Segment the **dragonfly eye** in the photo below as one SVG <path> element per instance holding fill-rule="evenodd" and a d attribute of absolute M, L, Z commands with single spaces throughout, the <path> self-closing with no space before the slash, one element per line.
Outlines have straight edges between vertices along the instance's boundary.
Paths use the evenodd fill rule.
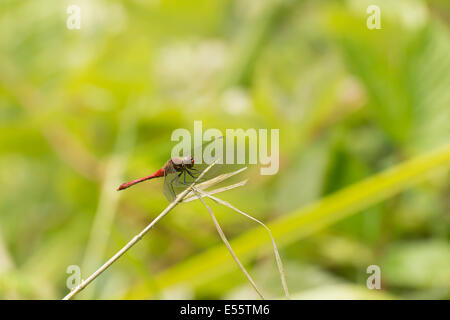
<path fill-rule="evenodd" d="M 191 164 L 194 164 L 194 159 L 191 155 Z"/>

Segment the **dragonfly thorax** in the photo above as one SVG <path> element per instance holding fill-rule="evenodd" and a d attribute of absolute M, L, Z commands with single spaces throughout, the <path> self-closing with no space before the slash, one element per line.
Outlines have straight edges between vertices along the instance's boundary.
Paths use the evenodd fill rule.
<path fill-rule="evenodd" d="M 185 156 L 187 157 L 177 158 L 172 158 L 171 160 L 174 167 L 177 171 L 183 170 L 183 169 L 187 168 L 189 169 L 193 167 L 194 163 L 194 158 L 191 156 Z"/>

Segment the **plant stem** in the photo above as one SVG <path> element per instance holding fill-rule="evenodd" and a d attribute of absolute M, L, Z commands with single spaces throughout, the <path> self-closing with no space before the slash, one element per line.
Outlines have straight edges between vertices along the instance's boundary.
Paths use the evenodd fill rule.
<path fill-rule="evenodd" d="M 276 245 L 275 240 L 270 230 L 264 223 L 257 219 L 249 215 L 238 209 L 229 203 L 225 201 L 213 196 L 209 193 L 198 190 L 195 188 L 192 190 L 196 191 L 218 203 L 228 207 L 241 214 L 256 222 L 262 226 L 267 230 L 272 241 L 272 243 L 277 264 L 278 269 L 280 274 L 281 282 L 287 299 L 290 299 L 290 295 L 289 292 L 282 262 Z"/>
<path fill-rule="evenodd" d="M 178 195 L 174 201 L 169 204 L 152 222 L 130 241 L 120 250 L 112 257 L 98 269 L 85 280 L 84 280 L 68 294 L 62 300 L 68 300 L 72 298 L 81 291 L 94 280 L 126 252 L 140 240 L 141 240 L 144 235 L 160 220 L 168 213 L 191 191 L 198 180 L 202 178 L 205 173 L 214 165 L 218 162 L 216 161 L 208 166 L 191 185 Z"/>
<path fill-rule="evenodd" d="M 249 281 L 252 286 L 260 297 L 260 298 L 264 300 L 264 297 L 261 292 L 256 285 L 256 284 L 238 258 L 234 252 L 227 239 L 216 218 L 211 209 L 204 201 L 202 196 L 194 186 L 192 189 L 194 193 L 195 193 L 206 208 L 210 214 L 212 219 L 221 238 L 230 253 L 237 264 Z"/>

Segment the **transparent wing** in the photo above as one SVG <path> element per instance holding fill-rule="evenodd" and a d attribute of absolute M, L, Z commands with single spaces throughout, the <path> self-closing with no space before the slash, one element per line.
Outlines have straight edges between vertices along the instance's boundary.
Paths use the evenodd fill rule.
<path fill-rule="evenodd" d="M 171 202 L 176 198 L 177 193 L 175 193 L 175 191 L 173 187 L 173 185 L 178 177 L 178 175 L 176 174 L 169 174 L 164 176 L 164 180 L 163 193 L 170 203 Z"/>
<path fill-rule="evenodd" d="M 220 160 L 211 169 L 198 180 L 199 183 L 205 182 L 218 176 L 218 175 L 235 171 L 244 167 L 245 164 L 226 163 L 226 139 L 223 137 L 217 137 L 211 141 L 205 142 L 201 147 L 191 149 L 190 154 L 194 159 L 194 164 L 192 168 L 188 168 L 181 172 L 168 174 L 165 178 L 164 187 L 164 194 L 169 201 L 173 201 L 177 195 L 183 191 L 196 180 L 199 175 L 212 163 L 217 160 Z M 199 156 L 201 157 L 199 161 Z"/>

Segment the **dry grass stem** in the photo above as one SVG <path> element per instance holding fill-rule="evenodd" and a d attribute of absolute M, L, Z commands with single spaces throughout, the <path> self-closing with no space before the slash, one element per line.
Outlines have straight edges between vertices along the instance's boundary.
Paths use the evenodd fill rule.
<path fill-rule="evenodd" d="M 247 182 L 249 180 L 244 180 L 235 184 L 212 190 L 213 191 L 208 191 L 208 194 L 214 194 L 221 193 L 225 191 L 231 190 L 238 187 L 244 186 Z M 186 198 L 181 202 L 184 203 L 189 202 L 194 200 L 199 199 L 197 195 L 194 195 L 188 198 Z"/>
<path fill-rule="evenodd" d="M 200 190 L 196 190 L 196 187 L 192 190 L 197 191 L 203 195 L 203 196 L 207 197 L 220 204 L 228 207 L 239 213 L 256 222 L 262 226 L 267 230 L 272 241 L 272 243 L 277 264 L 278 269 L 279 271 L 282 284 L 285 294 L 286 298 L 290 299 L 290 297 L 283 266 L 274 238 L 270 230 L 264 223 L 257 219 L 249 215 L 238 209 L 229 203 L 225 201 L 213 196 L 209 193 Z"/>
<path fill-rule="evenodd" d="M 235 261 L 250 283 L 260 297 L 260 298 L 264 300 L 264 297 L 261 292 L 256 285 L 256 284 L 238 258 L 234 252 L 226 237 L 217 220 L 210 207 L 204 202 L 203 197 L 198 191 L 196 187 L 193 187 L 192 190 L 197 196 L 208 211 L 222 240 Z"/>
<path fill-rule="evenodd" d="M 62 300 L 67 300 L 72 299 L 75 295 L 81 291 L 87 286 L 109 267 L 134 245 L 160 220 L 168 213 L 191 191 L 194 186 L 210 169 L 213 166 L 218 162 L 216 161 L 208 166 L 191 185 L 178 195 L 174 201 L 172 202 L 145 228 L 112 257 L 98 269 L 85 280 L 84 280 L 76 287 L 69 292 Z"/>
<path fill-rule="evenodd" d="M 204 190 L 213 186 L 237 174 L 242 172 L 248 168 L 246 167 L 240 169 L 233 172 L 222 174 L 218 176 L 197 184 L 196 188 L 200 190 Z M 193 192 L 191 192 L 193 191 L 189 192 L 185 198 L 190 198 L 193 196 L 195 196 Z M 190 200 L 191 201 L 194 199 Z"/>

